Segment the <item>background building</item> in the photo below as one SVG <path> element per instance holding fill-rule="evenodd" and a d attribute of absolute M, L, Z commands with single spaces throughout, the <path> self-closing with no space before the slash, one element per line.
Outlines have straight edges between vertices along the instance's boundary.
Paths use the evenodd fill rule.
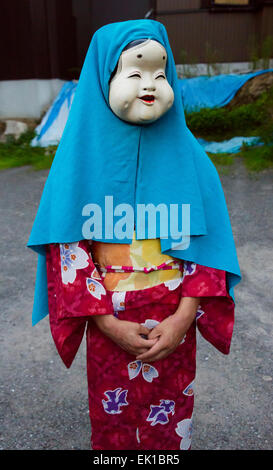
<path fill-rule="evenodd" d="M 1 36 L 0 101 L 0 117 L 39 117 L 58 92 L 64 81 L 78 78 L 90 40 L 95 30 L 101 26 L 110 22 L 140 18 L 150 18 L 158 20 L 166 26 L 180 77 L 194 74 L 244 71 L 259 67 L 265 68 L 271 65 L 269 59 L 273 57 L 273 0 L 81 0 L 0 0 L 1 9 L 0 24 Z"/>

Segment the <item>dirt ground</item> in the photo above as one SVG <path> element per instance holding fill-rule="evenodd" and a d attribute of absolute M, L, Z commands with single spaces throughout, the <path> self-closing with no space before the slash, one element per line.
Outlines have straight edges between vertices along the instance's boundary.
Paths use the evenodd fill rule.
<path fill-rule="evenodd" d="M 252 78 L 246 81 L 242 87 L 238 90 L 234 97 L 226 106 L 227 109 L 231 109 L 231 108 L 245 104 L 251 103 L 257 100 L 263 92 L 268 91 L 273 85 L 273 72 L 266 72 L 268 73 L 263 73 Z"/>
<path fill-rule="evenodd" d="M 36 255 L 26 245 L 48 171 L 33 172 L 29 167 L 6 170 L 0 173 L 0 223 L 1 227 L 0 316 L 1 367 L 0 380 L 0 449 L 89 449 L 90 435 L 87 394 L 85 358 L 85 343 L 83 342 L 74 362 L 69 370 L 65 368 L 58 355 L 51 337 L 47 317 L 34 327 L 30 326 L 36 267 Z M 273 448 L 272 427 L 272 292 L 273 258 L 273 199 L 272 170 L 250 177 L 244 168 L 237 161 L 232 171 L 221 177 L 228 205 L 243 278 L 241 284 L 235 288 L 236 304 L 236 321 L 230 355 L 224 356 L 198 335 L 197 369 L 193 442 L 192 449 L 250 449 L 267 450 Z"/>

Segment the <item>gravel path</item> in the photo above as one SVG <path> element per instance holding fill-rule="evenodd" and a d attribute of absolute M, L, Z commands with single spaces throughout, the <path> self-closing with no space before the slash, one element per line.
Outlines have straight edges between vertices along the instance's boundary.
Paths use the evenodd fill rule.
<path fill-rule="evenodd" d="M 83 342 L 74 362 L 68 371 L 57 354 L 50 332 L 47 318 L 32 328 L 31 315 L 36 267 L 36 255 L 25 247 L 48 171 L 35 172 L 29 167 L 8 169 L 0 173 L 0 224 L 2 228 L 0 250 L 1 261 L 0 284 L 0 331 L 1 353 L 0 394 L 0 449 L 89 449 L 90 428 L 88 410 L 85 358 L 85 343 Z M 273 172 L 269 171 L 251 177 L 237 161 L 230 173 L 221 176 L 228 205 L 243 278 L 235 293 L 237 303 L 235 327 L 230 356 L 223 356 L 198 335 L 197 371 L 193 442 L 192 449 L 272 449 L 272 303 L 273 253 Z"/>

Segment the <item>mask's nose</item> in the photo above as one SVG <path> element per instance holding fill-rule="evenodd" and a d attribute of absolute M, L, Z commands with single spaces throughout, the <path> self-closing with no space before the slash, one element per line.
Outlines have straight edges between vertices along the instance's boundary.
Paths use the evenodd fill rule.
<path fill-rule="evenodd" d="M 155 91 L 156 89 L 155 82 L 154 84 L 153 80 L 146 79 L 144 83 L 143 84 L 142 90 L 143 89 L 145 91 Z"/>
<path fill-rule="evenodd" d="M 156 88 L 155 85 L 147 85 L 143 87 L 143 90 L 146 91 L 155 91 Z"/>

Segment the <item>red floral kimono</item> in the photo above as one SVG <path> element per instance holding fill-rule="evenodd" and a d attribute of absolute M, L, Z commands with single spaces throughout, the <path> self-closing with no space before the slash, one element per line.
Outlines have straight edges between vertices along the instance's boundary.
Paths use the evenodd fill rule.
<path fill-rule="evenodd" d="M 234 321 L 234 303 L 227 290 L 226 272 L 182 261 L 183 273 L 182 278 L 165 282 L 150 288 L 120 292 L 107 290 L 100 274 L 94 265 L 88 241 L 84 240 L 77 243 L 47 245 L 47 265 L 49 312 L 51 332 L 58 351 L 66 366 L 70 367 L 80 345 L 87 323 L 87 369 L 90 417 L 92 430 L 91 445 L 93 449 L 104 450 L 150 450 L 163 449 L 167 450 L 190 449 L 191 445 L 193 407 L 194 403 L 194 384 L 196 365 L 196 325 L 203 337 L 224 354 L 229 353 Z M 194 322 L 175 351 L 166 358 L 149 364 L 135 359 L 103 334 L 92 321 L 92 315 L 105 314 L 112 314 L 121 319 L 141 323 L 150 329 L 167 317 L 175 312 L 182 297 L 200 297 L 200 304 Z"/>

